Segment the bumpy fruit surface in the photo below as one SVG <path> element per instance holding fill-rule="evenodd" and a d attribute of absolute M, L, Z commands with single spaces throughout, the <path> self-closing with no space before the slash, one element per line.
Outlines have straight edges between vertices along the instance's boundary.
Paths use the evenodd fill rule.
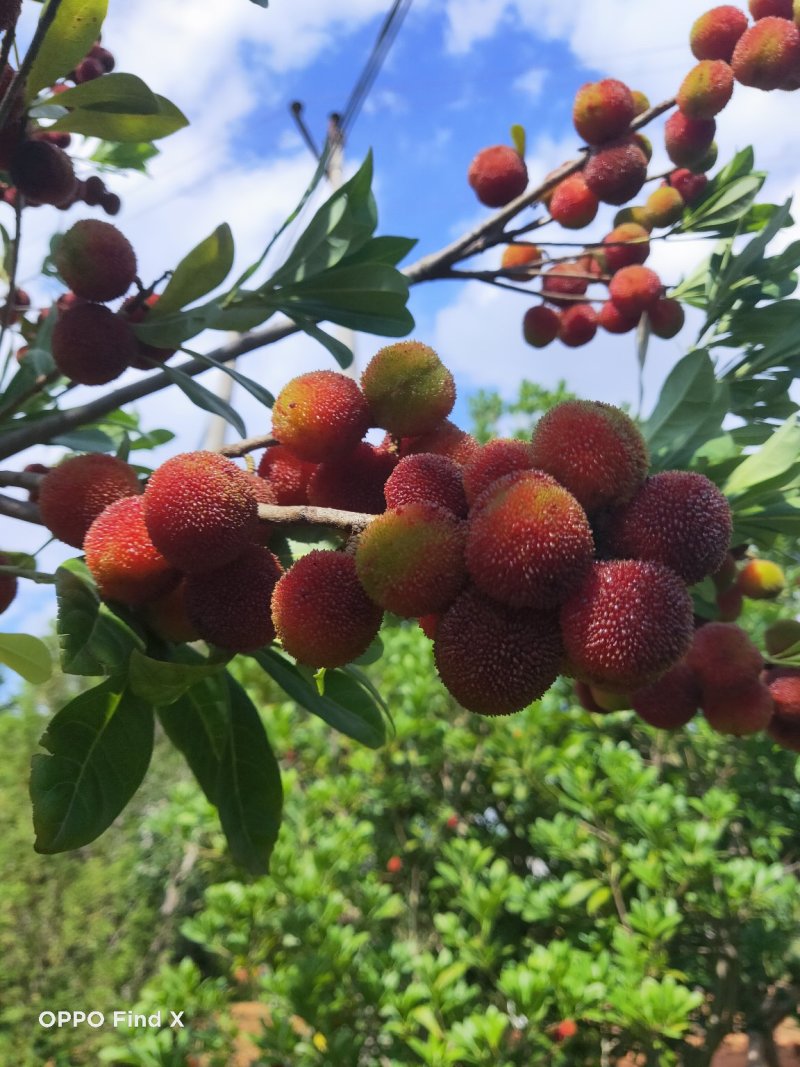
<path fill-rule="evenodd" d="M 130 243 L 117 227 L 112 224 L 96 219 L 85 219 L 77 222 L 63 235 L 54 254 L 54 261 L 61 276 L 72 291 L 87 300 L 104 302 L 123 296 L 129 289 L 135 278 L 137 266 L 135 253 Z"/>
<path fill-rule="evenodd" d="M 643 186 L 647 173 L 647 157 L 635 138 L 624 138 L 616 142 L 611 142 L 592 152 L 583 169 L 583 176 L 590 190 L 604 203 L 615 205 L 622 205 L 635 196 Z"/>
<path fill-rule="evenodd" d="M 585 227 L 595 218 L 599 205 L 598 199 L 588 187 L 580 173 L 565 178 L 554 190 L 549 202 L 549 208 L 551 215 L 563 228 L 578 229 Z"/>
<path fill-rule="evenodd" d="M 644 263 L 650 254 L 649 231 L 638 223 L 628 222 L 617 226 L 603 238 L 603 253 L 608 272 L 612 274 L 623 267 L 631 265 Z"/>
<path fill-rule="evenodd" d="M 613 334 L 623 334 L 631 331 L 637 327 L 639 322 L 639 316 L 630 317 L 623 315 L 613 302 L 609 300 L 602 305 L 597 317 L 598 326 Z"/>
<path fill-rule="evenodd" d="M 767 684 L 773 704 L 774 714 L 768 726 L 768 733 L 777 744 L 794 751 L 800 751 L 800 672 L 792 675 L 785 675 L 772 680 Z"/>
<path fill-rule="evenodd" d="M 83 546 L 87 566 L 95 580 L 103 598 L 131 605 L 140 605 L 163 595 L 179 581 L 179 574 L 153 545 L 144 522 L 142 497 L 138 495 L 123 498 L 111 504 L 93 521 L 86 534 Z"/>
<path fill-rule="evenodd" d="M 620 270 L 614 275 L 609 284 L 609 296 L 624 316 L 631 317 L 639 315 L 653 307 L 662 295 L 663 288 L 661 280 L 657 274 L 649 268 L 641 265 L 631 265 Z"/>
<path fill-rule="evenodd" d="M 277 504 L 283 506 L 308 504 L 307 488 L 309 480 L 315 469 L 316 464 L 303 460 L 284 445 L 274 445 L 267 448 L 261 458 L 257 470 L 258 475 L 268 481 L 274 490 Z"/>
<path fill-rule="evenodd" d="M 702 626 L 696 631 L 687 657 L 687 661 L 697 677 L 704 692 L 717 693 L 723 690 L 735 689 L 758 676 L 763 664 L 761 653 L 743 629 L 734 623 L 712 622 Z"/>
<path fill-rule="evenodd" d="M 559 334 L 559 340 L 568 347 L 578 347 L 588 343 L 595 336 L 598 325 L 598 317 L 593 307 L 587 303 L 576 303 L 564 309 L 560 315 Z"/>
<path fill-rule="evenodd" d="M 677 103 L 683 114 L 692 119 L 711 119 L 725 107 L 732 96 L 734 85 L 733 72 L 729 64 L 722 60 L 702 60 L 685 77 L 677 93 Z"/>
<path fill-rule="evenodd" d="M 271 596 L 283 570 L 275 556 L 265 547 L 250 545 L 231 562 L 201 574 L 191 574 L 186 577 L 184 598 L 187 616 L 204 640 L 229 650 L 239 652 L 251 651 L 271 642 L 275 635 L 271 611 Z"/>
<path fill-rule="evenodd" d="M 685 314 L 679 301 L 665 297 L 661 297 L 647 310 L 651 331 L 654 335 L 663 339 L 670 339 L 678 334 L 685 324 Z"/>
<path fill-rule="evenodd" d="M 332 459 L 352 451 L 361 440 L 370 424 L 367 402 L 357 383 L 339 372 L 322 370 L 310 372 L 296 377 L 286 384 L 277 396 L 272 413 L 272 429 L 276 438 L 302 459 L 316 463 Z"/>
<path fill-rule="evenodd" d="M 726 498 L 710 479 L 698 473 L 683 471 L 665 471 L 650 477 L 627 504 L 622 507 L 612 521 L 610 540 L 614 554 L 620 557 L 647 560 L 667 565 L 690 585 L 711 574 L 721 566 L 729 547 L 732 524 L 731 512 Z"/>
<path fill-rule="evenodd" d="M 390 475 L 383 489 L 387 508 L 395 509 L 403 505 L 426 501 L 437 505 L 461 518 L 467 515 L 467 503 L 462 468 L 450 457 L 428 453 L 420 453 L 402 458 Z"/>
<path fill-rule="evenodd" d="M 463 468 L 463 483 L 470 507 L 484 491 L 502 477 L 514 471 L 530 470 L 533 466 L 531 443 L 517 440 L 498 438 L 483 445 L 473 458 Z"/>
<path fill-rule="evenodd" d="M 403 617 L 416 617 L 443 610 L 452 602 L 465 582 L 466 574 L 464 555 L 466 532 L 464 523 L 449 512 L 429 502 L 420 502 L 389 510 L 369 524 L 360 536 L 355 556 L 358 577 L 368 596 L 383 608 Z"/>
<path fill-rule="evenodd" d="M 552 616 L 525 609 L 515 609 L 491 600 L 469 587 L 456 600 L 439 620 L 434 643 L 435 664 L 442 683 L 459 703 L 468 710 L 488 716 L 507 715 L 520 710 L 544 694 L 557 678 L 561 649 L 557 625 Z"/>
<path fill-rule="evenodd" d="M 430 432 L 451 413 L 455 400 L 455 386 L 453 377 L 432 348 L 420 342 L 406 341 L 386 346 L 373 356 L 363 373 L 361 381 L 373 424 L 382 427 L 397 436 L 412 436 Z"/>
<path fill-rule="evenodd" d="M 137 356 L 136 341 L 129 323 L 102 304 L 86 303 L 75 305 L 58 317 L 52 333 L 52 350 L 53 358 L 60 373 L 78 384 L 97 385 L 105 384 L 119 377 Z"/>
<path fill-rule="evenodd" d="M 542 294 L 550 302 L 560 306 L 569 306 L 575 301 L 568 299 L 562 299 L 562 296 L 569 297 L 583 296 L 586 292 L 589 282 L 584 276 L 586 272 L 580 264 L 567 262 L 557 264 L 549 269 L 542 279 Z"/>
<path fill-rule="evenodd" d="M 716 130 L 716 123 L 714 119 L 701 119 L 689 118 L 680 111 L 676 111 L 667 119 L 664 129 L 664 140 L 667 153 L 671 161 L 678 167 L 692 167 L 697 165 L 705 156 L 712 144 Z"/>
<path fill-rule="evenodd" d="M 765 17 L 746 30 L 737 43 L 731 62 L 735 79 L 745 85 L 763 90 L 774 90 L 782 87 L 783 83 L 800 72 L 800 30 L 793 22 L 777 17 Z"/>
<path fill-rule="evenodd" d="M 18 587 L 18 582 L 16 577 L 12 575 L 0 574 L 0 614 L 6 611 L 15 598 Z M 0 565 L 10 565 L 11 562 L 5 554 L 0 553 Z"/>
<path fill-rule="evenodd" d="M 698 174 L 686 168 L 678 168 L 670 173 L 667 178 L 668 183 L 680 193 L 686 204 L 691 204 L 697 201 L 704 193 L 708 184 L 708 177 L 704 174 Z"/>
<path fill-rule="evenodd" d="M 533 307 L 529 307 L 523 318 L 523 336 L 529 345 L 535 348 L 544 348 L 556 339 L 561 322 L 561 316 L 554 309 L 543 304 L 538 304 Z"/>
<path fill-rule="evenodd" d="M 737 576 L 737 585 L 740 592 L 750 599 L 774 599 L 785 589 L 786 583 L 784 572 L 780 566 L 772 561 L 760 559 L 751 559 L 744 564 Z"/>
<path fill-rule="evenodd" d="M 474 437 L 462 430 L 449 420 L 444 419 L 435 429 L 425 434 L 401 438 L 400 456 L 426 452 L 449 456 L 461 466 L 480 448 Z"/>
<path fill-rule="evenodd" d="M 704 688 L 701 703 L 704 716 L 712 727 L 721 733 L 743 736 L 759 732 L 767 728 L 773 716 L 774 706 L 770 691 L 758 678 L 744 680 L 737 687 L 719 690 Z"/>
<path fill-rule="evenodd" d="M 10 161 L 9 172 L 13 183 L 19 192 L 31 200 L 56 206 L 65 204 L 75 192 L 76 181 L 71 159 L 62 149 L 50 143 L 38 140 L 24 140 L 14 152 Z"/>
<path fill-rule="evenodd" d="M 651 685 L 634 691 L 631 697 L 631 704 L 634 711 L 648 724 L 661 729 L 676 729 L 682 727 L 692 719 L 700 706 L 701 692 L 696 676 L 685 660 L 681 660 Z"/>
<path fill-rule="evenodd" d="M 645 479 L 650 461 L 642 435 L 631 418 L 615 406 L 600 402 L 576 400 L 565 402 L 554 407 L 541 418 L 534 429 L 532 441 L 533 465 L 550 474 L 574 496 L 586 511 L 591 512 L 599 508 L 629 500 Z"/>
<path fill-rule="evenodd" d="M 474 583 L 483 593 L 516 607 L 530 607 L 539 610 L 554 608 L 565 600 L 581 581 L 592 561 L 594 548 L 591 530 L 585 513 L 576 499 L 553 478 L 540 470 L 510 472 L 492 485 L 476 501 L 469 518 L 466 555 L 467 567 Z"/>
<path fill-rule="evenodd" d="M 233 462 L 216 453 L 204 450 L 176 455 L 160 466 L 149 479 L 144 496 L 145 521 L 154 544 L 174 566 L 187 573 L 200 573 L 219 568 L 232 561 L 258 538 L 259 530 L 256 499 L 245 475 Z"/>
<path fill-rule="evenodd" d="M 730 62 L 737 42 L 748 26 L 748 18 L 741 9 L 732 5 L 720 5 L 706 12 L 695 21 L 690 32 L 690 46 L 693 54 L 699 60 L 722 60 Z"/>
<path fill-rule="evenodd" d="M 296 561 L 280 580 L 275 588 L 272 599 L 272 613 L 277 634 L 285 649 L 299 661 L 315 668 L 342 666 L 363 654 L 377 634 L 381 624 L 383 612 L 366 594 L 357 577 L 354 558 L 341 552 L 314 550 Z"/>
<path fill-rule="evenodd" d="M 336 459 L 319 464 L 309 479 L 308 488 L 308 503 L 317 506 L 379 515 L 385 509 L 384 486 L 397 463 L 397 455 L 364 442 L 360 442 L 353 451 Z"/>
<path fill-rule="evenodd" d="M 608 78 L 597 82 L 584 84 L 576 94 L 573 106 L 573 122 L 578 133 L 589 145 L 598 145 L 617 137 L 625 131 L 637 113 L 637 105 L 631 90 L 622 82 L 612 78 Z"/>
<path fill-rule="evenodd" d="M 561 609 L 561 626 L 566 654 L 578 675 L 596 684 L 627 690 L 642 688 L 661 676 L 686 653 L 692 638 L 692 602 L 681 579 L 669 569 L 659 564 L 636 561 L 596 562 L 582 583 Z"/>
<path fill-rule="evenodd" d="M 523 159 L 515 149 L 504 145 L 497 145 L 485 148 L 478 152 L 470 164 L 468 171 L 468 181 L 480 202 L 486 206 L 495 208 L 504 206 L 524 192 L 528 182 L 527 168 Z"/>
<path fill-rule="evenodd" d="M 653 227 L 658 228 L 666 227 L 677 221 L 682 217 L 684 209 L 684 202 L 678 190 L 667 184 L 654 190 L 647 198 L 645 205 Z"/>
<path fill-rule="evenodd" d="M 141 493 L 141 489 L 135 469 L 120 459 L 100 453 L 92 453 L 65 460 L 46 474 L 39 487 L 39 506 L 42 519 L 45 525 L 55 537 L 67 544 L 80 549 L 90 525 L 106 507 L 118 500 Z"/>
<path fill-rule="evenodd" d="M 749 0 L 748 6 L 753 19 L 757 21 L 765 17 L 774 16 L 791 20 L 793 17 L 793 0 Z"/>

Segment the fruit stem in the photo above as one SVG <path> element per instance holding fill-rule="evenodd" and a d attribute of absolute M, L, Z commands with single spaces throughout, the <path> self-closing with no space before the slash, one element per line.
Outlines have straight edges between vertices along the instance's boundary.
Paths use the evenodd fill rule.
<path fill-rule="evenodd" d="M 343 510 L 303 505 L 285 506 L 266 504 L 258 504 L 258 515 L 260 520 L 273 524 L 285 525 L 292 524 L 320 525 L 349 530 L 361 530 L 379 516 L 373 514 L 352 512 Z"/>

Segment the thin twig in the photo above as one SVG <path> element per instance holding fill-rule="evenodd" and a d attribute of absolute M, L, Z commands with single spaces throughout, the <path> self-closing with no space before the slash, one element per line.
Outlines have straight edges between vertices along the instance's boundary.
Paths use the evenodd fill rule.
<path fill-rule="evenodd" d="M 0 103 L 0 128 L 4 127 L 9 116 L 17 90 L 23 86 L 37 56 L 45 37 L 57 14 L 62 0 L 50 0 L 44 8 L 40 17 L 31 43 L 3 99 Z"/>
<path fill-rule="evenodd" d="M 19 501 L 15 499 L 0 495 L 0 515 L 3 515 L 38 525 L 44 525 L 38 508 L 35 504 L 27 502 Z"/>
<path fill-rule="evenodd" d="M 378 516 L 374 514 L 353 512 L 342 510 L 303 505 L 287 506 L 258 504 L 258 519 L 274 524 L 283 525 L 298 524 L 326 526 L 355 531 L 363 529 Z"/>
<path fill-rule="evenodd" d="M 30 580 L 38 584 L 55 584 L 56 580 L 56 575 L 46 572 L 41 572 L 24 568 L 4 565 L 0 565 L 0 574 L 23 578 Z"/>
<path fill-rule="evenodd" d="M 45 375 L 38 375 L 30 386 L 21 392 L 5 405 L 0 407 L 0 420 L 7 418 L 20 410 L 29 399 L 46 389 L 48 385 L 53 384 L 61 375 L 60 370 L 56 369 Z"/>
<path fill-rule="evenodd" d="M 29 471 L 0 471 L 0 486 L 21 488 L 29 490 L 34 490 L 38 489 L 44 476 L 43 474 Z"/>
<path fill-rule="evenodd" d="M 279 444 L 278 440 L 271 434 L 267 434 L 244 439 L 234 443 L 224 445 L 218 450 L 222 455 L 234 458 L 244 456 L 253 451 Z"/>

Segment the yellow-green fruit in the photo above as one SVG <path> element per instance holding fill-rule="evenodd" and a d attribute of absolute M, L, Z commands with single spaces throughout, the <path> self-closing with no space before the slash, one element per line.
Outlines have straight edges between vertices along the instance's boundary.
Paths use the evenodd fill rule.
<path fill-rule="evenodd" d="M 793 619 L 781 619 L 768 626 L 764 632 L 764 645 L 768 655 L 773 656 L 779 655 L 800 642 L 800 621 Z"/>
<path fill-rule="evenodd" d="M 614 215 L 614 226 L 617 227 L 629 223 L 635 223 L 649 232 L 652 228 L 652 224 L 648 213 L 644 205 L 634 205 L 622 208 Z"/>
<path fill-rule="evenodd" d="M 722 60 L 702 60 L 685 77 L 680 87 L 676 98 L 680 110 L 691 119 L 710 119 L 720 112 L 730 100 L 734 85 L 733 72 L 729 64 Z"/>
<path fill-rule="evenodd" d="M 677 221 L 682 217 L 684 208 L 684 201 L 677 189 L 670 186 L 664 185 L 654 190 L 646 200 L 645 207 L 648 212 L 653 227 L 666 227 Z"/>
<path fill-rule="evenodd" d="M 646 94 L 639 90 L 632 90 L 632 95 L 634 100 L 635 114 L 637 116 L 648 110 L 651 107 L 649 99 Z"/>
<path fill-rule="evenodd" d="M 373 423 L 397 436 L 415 436 L 430 432 L 450 414 L 455 401 L 455 384 L 452 376 L 433 349 L 421 342 L 407 341 L 386 346 L 373 356 L 362 375 L 361 382 Z"/>
<path fill-rule="evenodd" d="M 464 523 L 445 509 L 425 500 L 387 511 L 371 522 L 360 536 L 355 556 L 356 569 L 360 582 L 371 599 L 383 608 L 403 617 L 416 617 L 444 610 L 456 597 L 466 578 L 464 555 L 466 533 Z"/>
<path fill-rule="evenodd" d="M 298 376 L 287 383 L 277 396 L 272 413 L 272 428 L 275 437 L 300 459 L 315 463 L 328 461 L 353 451 L 369 428 L 370 418 L 366 400 L 356 382 L 341 373 L 330 371 L 315 371 Z"/>
<path fill-rule="evenodd" d="M 786 581 L 782 568 L 772 561 L 763 559 L 751 559 L 744 564 L 737 577 L 737 585 L 742 594 L 750 599 L 774 599 L 785 589 Z"/>
<path fill-rule="evenodd" d="M 485 594 L 512 606 L 549 610 L 563 602 L 581 581 L 592 561 L 595 546 L 586 514 L 574 496 L 541 470 L 523 470 L 509 473 L 488 487 L 474 504 L 469 518 L 466 555 L 468 571 L 476 586 Z"/>

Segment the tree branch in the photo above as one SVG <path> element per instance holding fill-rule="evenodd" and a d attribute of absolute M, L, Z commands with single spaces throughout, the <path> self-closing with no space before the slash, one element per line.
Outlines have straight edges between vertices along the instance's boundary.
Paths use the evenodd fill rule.
<path fill-rule="evenodd" d="M 304 505 L 286 506 L 258 504 L 258 515 L 261 520 L 278 525 L 301 524 L 334 527 L 351 531 L 360 531 L 378 517 L 376 514 L 361 513 Z"/>
<path fill-rule="evenodd" d="M 24 471 L 0 471 L 0 487 L 13 487 L 34 490 L 38 489 L 44 476 L 43 474 L 39 473 Z"/>
<path fill-rule="evenodd" d="M 280 443 L 272 434 L 265 434 L 248 438 L 229 444 L 224 445 L 218 450 L 220 454 L 232 458 L 242 457 L 261 448 L 266 448 Z M 2 476 L 2 472 L 0 472 L 0 479 Z"/>
<path fill-rule="evenodd" d="M 0 515 L 3 515 L 34 524 L 43 525 L 38 507 L 34 504 L 27 502 L 19 501 L 0 494 Z"/>
<path fill-rule="evenodd" d="M 58 12 L 62 0 L 51 0 L 44 8 L 40 17 L 30 45 L 0 105 L 0 128 L 4 127 L 10 114 L 13 103 L 19 89 L 23 86 L 46 35 Z"/>

